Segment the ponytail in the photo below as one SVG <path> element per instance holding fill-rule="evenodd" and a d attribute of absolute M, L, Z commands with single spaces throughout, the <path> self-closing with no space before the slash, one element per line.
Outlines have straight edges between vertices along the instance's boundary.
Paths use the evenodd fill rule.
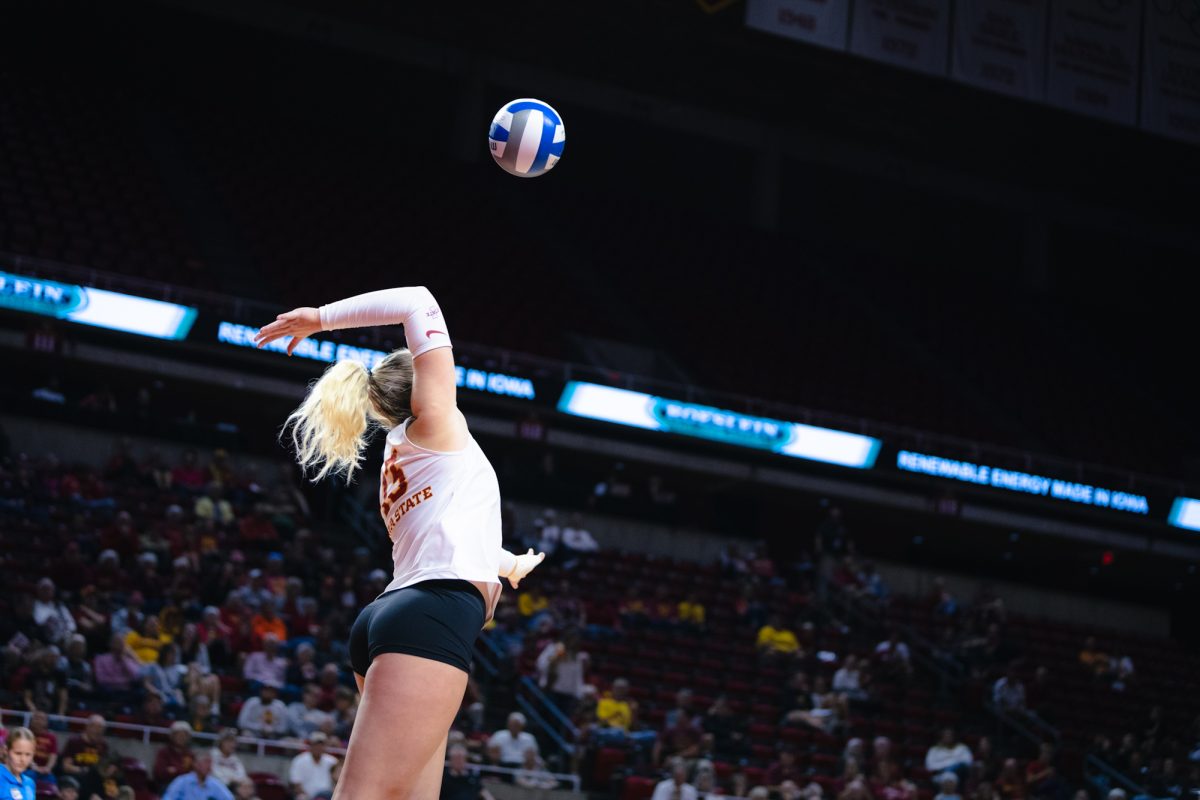
<path fill-rule="evenodd" d="M 320 469 L 312 479 L 315 483 L 330 473 L 338 474 L 345 471 L 348 483 L 362 460 L 370 418 L 374 416 L 370 397 L 369 374 L 365 366 L 354 360 L 347 359 L 331 365 L 317 382 L 311 385 L 303 402 L 288 418 L 283 430 L 291 426 L 291 436 L 298 462 L 304 470 Z"/>

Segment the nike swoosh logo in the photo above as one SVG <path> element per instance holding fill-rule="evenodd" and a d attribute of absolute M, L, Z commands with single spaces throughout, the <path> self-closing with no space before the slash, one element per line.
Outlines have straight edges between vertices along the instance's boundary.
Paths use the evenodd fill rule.
<path fill-rule="evenodd" d="M 434 334 L 440 334 L 444 336 L 447 335 L 443 332 L 438 330 L 426 330 L 425 334 L 427 338 L 431 337 Z"/>

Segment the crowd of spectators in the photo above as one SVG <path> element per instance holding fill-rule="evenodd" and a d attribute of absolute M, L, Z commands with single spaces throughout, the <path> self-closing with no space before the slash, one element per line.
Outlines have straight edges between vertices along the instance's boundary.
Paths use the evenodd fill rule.
<path fill-rule="evenodd" d="M 29 710 L 38 748 L 31 771 L 38 782 L 107 800 L 128 786 L 125 762 L 104 739 L 106 720 L 150 725 L 171 731 L 146 778 L 145 790 L 180 797 L 215 782 L 237 797 L 254 797 L 255 785 L 238 755 L 238 735 L 291 743 L 302 749 L 280 782 L 298 800 L 321 797 L 336 779 L 339 760 L 329 752 L 348 741 L 358 699 L 346 662 L 345 636 L 354 613 L 388 583 L 366 548 L 318 533 L 288 468 L 268 479 L 223 452 L 184 452 L 173 467 L 158 451 L 135 456 L 123 441 L 102 468 L 18 455 L 0 461 L 1 571 L 12 591 L 0 598 L 0 684 L 7 706 Z M 761 541 L 728 550 L 687 585 L 637 574 L 599 586 L 601 547 L 578 515 L 546 512 L 528 529 L 507 533 L 553 553 L 538 579 L 505 596 L 483 635 L 501 661 L 526 671 L 575 731 L 574 758 L 544 748 L 517 712 L 498 730 L 487 727 L 482 694 L 473 680 L 451 735 L 446 793 L 488 794 L 475 768 L 481 763 L 506 768 L 513 783 L 542 790 L 559 785 L 550 771 L 578 771 L 590 782 L 606 752 L 621 751 L 626 774 L 656 777 L 654 794 L 856 800 L 1064 800 L 1077 782 L 1062 776 L 1053 746 L 1028 759 L 975 733 L 962 739 L 950 728 L 923 744 L 923 758 L 885 734 L 863 740 L 856 732 L 926 680 L 914 659 L 914 644 L 895 626 L 881 637 L 849 626 L 820 597 L 821 574 L 868 609 L 887 610 L 892 593 L 874 565 L 857 558 L 840 513 L 830 512 L 808 554 L 780 564 Z M 985 587 L 970 603 L 962 603 L 939 581 L 928 602 L 944 633 L 930 648 L 931 658 L 954 659 L 990 687 L 989 699 L 1012 714 L 1034 714 L 1053 683 L 1044 667 L 1023 681 L 1019 648 L 1005 635 L 1005 602 Z M 1183 797 L 1197 784 L 1200 720 L 1192 744 L 1163 736 L 1161 709 L 1117 746 L 1097 738 L 1096 751 L 1163 797 Z M 1117 695 L 1136 691 L 1137 675 L 1130 657 L 1109 655 L 1090 639 L 1079 653 L 1080 678 Z M 718 672 L 706 683 L 702 669 L 651 678 L 639 666 L 659 645 Z M 61 744 L 44 714 L 93 714 L 83 732 Z M 719 672 L 738 658 L 766 684 L 739 688 Z M 630 670 L 596 669 L 595 650 L 607 650 Z M 513 709 L 512 698 L 488 698 L 494 719 Z M 211 748 L 196 749 L 195 733 L 219 735 Z"/>
<path fill-rule="evenodd" d="M 1180 798 L 1200 795 L 1200 717 L 1165 712 L 1161 703 L 1148 701 L 1135 661 L 1129 652 L 1112 652 L 1096 635 L 1083 636 L 1075 659 L 1043 664 L 1011 628 L 1010 614 L 1003 597 L 988 582 L 981 582 L 975 595 L 965 602 L 956 595 L 942 578 L 934 578 L 929 593 L 915 601 L 918 612 L 931 623 L 927 651 L 935 663 L 958 670 L 968 682 L 983 687 L 983 699 L 1000 713 L 1058 739 L 1063 689 L 1084 689 L 1108 708 L 1117 709 L 1120 719 L 1142 720 L 1129 727 L 1088 731 L 1090 742 L 1070 742 L 1078 751 L 1097 758 L 1141 788 L 1145 797 Z M 1022 768 L 1016 759 L 951 772 L 966 791 L 996 792 L 1001 798 L 1047 795 L 1064 797 L 1068 787 L 1055 766 L 1056 746 L 1045 743 L 1036 758 Z M 817 537 L 833 544 L 840 561 L 830 572 L 831 582 L 860 605 L 887 618 L 888 591 L 879 589 L 878 574 L 870 564 L 854 556 L 839 513 L 829 515 Z M 1095 780 L 1095 791 L 1107 790 L 1114 781 L 1103 774 Z M 881 642 L 876 654 L 882 654 L 891 646 Z M 904 647 L 904 661 L 909 661 L 908 647 Z"/>
<path fill-rule="evenodd" d="M 146 788 L 169 795 L 177 780 L 216 781 L 233 791 L 248 778 L 237 757 L 237 735 L 295 742 L 315 766 L 295 761 L 290 782 L 296 797 L 313 798 L 330 779 L 332 755 L 320 751 L 346 743 L 359 701 L 344 650 L 347 626 L 360 605 L 378 593 L 379 581 L 367 550 L 314 531 L 305 498 L 288 468 L 265 481 L 252 463 L 239 464 L 221 449 L 206 458 L 186 450 L 173 467 L 158 450 L 137 455 L 121 440 L 103 467 L 67 462 L 50 453 L 36 459 L 20 453 L 0 459 L 0 570 L 7 588 L 0 600 L 0 689 L 5 707 L 29 710 L 39 749 L 31 771 L 40 784 L 63 787 L 78 782 L 84 798 L 116 796 L 123 782 L 123 760 L 104 739 L 106 720 L 169 728 L 169 741 L 156 757 Z M 46 713 L 90 716 L 85 731 L 61 744 L 47 722 Z M 221 740 L 202 759 L 191 740 L 194 732 L 221 733 Z"/>

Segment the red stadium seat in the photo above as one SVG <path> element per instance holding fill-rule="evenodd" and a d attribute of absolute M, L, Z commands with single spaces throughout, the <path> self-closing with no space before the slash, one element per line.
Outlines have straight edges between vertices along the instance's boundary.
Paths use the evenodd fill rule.
<path fill-rule="evenodd" d="M 618 748 L 605 747 L 598 750 L 595 757 L 592 778 L 594 784 L 600 787 L 606 787 L 615 769 L 626 762 L 627 753 L 624 749 Z"/>
<path fill-rule="evenodd" d="M 628 776 L 625 781 L 621 796 L 621 800 L 647 800 L 653 794 L 656 783 L 653 779 L 640 776 Z M 262 800 L 269 800 L 263 796 Z"/>

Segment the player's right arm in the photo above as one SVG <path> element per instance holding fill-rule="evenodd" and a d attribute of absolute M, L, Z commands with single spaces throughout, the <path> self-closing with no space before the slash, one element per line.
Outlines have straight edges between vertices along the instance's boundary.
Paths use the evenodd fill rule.
<path fill-rule="evenodd" d="M 254 339 L 259 347 L 285 336 L 292 336 L 287 353 L 292 353 L 300 341 L 320 331 L 386 325 L 403 325 L 408 348 L 413 358 L 414 375 L 410 402 L 414 420 L 409 427 L 409 436 L 415 443 L 433 450 L 454 451 L 466 445 L 467 424 L 456 403 L 457 380 L 451 342 L 444 317 L 433 295 L 425 286 L 415 286 L 381 290 L 355 296 L 316 308 L 304 307 L 279 315 L 275 321 L 263 327 Z"/>

